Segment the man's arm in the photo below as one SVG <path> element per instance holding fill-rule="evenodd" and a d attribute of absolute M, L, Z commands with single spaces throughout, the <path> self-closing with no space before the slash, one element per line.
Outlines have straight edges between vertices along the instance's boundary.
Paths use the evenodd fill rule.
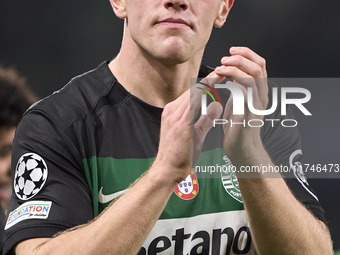
<path fill-rule="evenodd" d="M 166 176 L 158 173 L 162 171 L 171 171 L 171 169 L 167 169 L 160 163 L 155 162 L 146 174 L 132 187 L 97 218 L 92 222 L 72 231 L 68 231 L 54 238 L 45 238 L 29 239 L 18 244 L 16 248 L 16 254 L 82 254 L 137 254 L 148 234 L 160 215 L 176 184 L 172 178 L 166 180 Z M 151 200 L 150 194 L 154 194 Z"/>
<path fill-rule="evenodd" d="M 239 184 L 250 225 L 251 231 L 257 251 L 261 254 L 332 254 L 332 245 L 328 230 L 324 223 L 315 218 L 294 196 L 280 175 L 273 178 L 263 178 L 263 176 L 251 176 L 238 172 Z M 268 103 L 268 87 L 266 83 L 267 74 L 266 73 L 265 60 L 247 48 L 241 47 L 233 47 L 230 52 L 232 57 L 222 59 L 222 66 L 215 70 L 218 75 L 232 77 L 235 81 L 234 85 L 240 88 L 247 99 L 247 88 L 251 87 L 253 91 L 253 104 L 255 109 L 264 110 Z M 261 140 L 259 128 L 243 127 L 231 127 L 227 125 L 223 128 L 225 133 L 224 142 L 224 151 L 238 170 L 242 166 L 274 165 L 264 147 Z M 224 119 L 232 119 L 237 122 L 246 119 L 259 118 L 246 109 L 245 116 L 231 116 L 231 101 L 229 100 L 226 107 Z"/>
<path fill-rule="evenodd" d="M 323 222 L 319 220 L 302 204 L 296 199 L 282 178 L 264 178 L 258 175 L 258 178 L 239 178 L 239 183 L 245 207 L 248 217 L 251 231 L 255 246 L 259 254 L 332 254 L 332 246 L 330 236 L 327 228 Z M 257 149 L 256 153 L 239 159 L 245 162 L 241 165 L 253 165 L 257 166 L 264 165 L 274 165 L 271 161 L 263 147 Z M 235 166 L 240 167 L 241 163 L 237 162 Z"/>
<path fill-rule="evenodd" d="M 162 114 L 160 140 L 158 154 L 151 168 L 123 195 L 109 206 L 103 213 L 90 223 L 66 231 L 52 238 L 36 238 L 23 241 L 16 246 L 15 251 L 17 255 L 74 254 L 137 254 L 143 243 L 159 217 L 174 189 L 181 181 L 187 177 L 191 170 L 190 153 L 190 89 L 180 97 L 165 106 Z M 194 127 L 202 143 L 212 125 L 204 125 L 200 124 Z M 203 118 L 218 118 L 222 111 L 222 107 L 212 105 L 207 108 L 209 113 Z M 211 76 L 217 76 L 213 72 Z M 149 194 L 153 194 L 151 199 Z"/>
<path fill-rule="evenodd" d="M 187 141 L 190 133 L 184 130 L 189 127 L 185 124 L 189 117 L 187 109 L 189 106 L 188 91 L 175 101 L 167 105 L 164 110 L 162 117 L 161 139 L 160 144 L 159 153 L 153 165 L 142 178 L 122 196 L 118 200 L 111 204 L 107 210 L 91 223 L 83 226 L 72 231 L 68 231 L 54 238 L 48 239 L 32 239 L 19 243 L 16 248 L 16 254 L 119 254 L 137 254 L 148 234 L 159 217 L 177 183 L 183 180 L 189 173 L 190 168 L 188 158 L 189 145 L 189 143 L 187 148 L 183 145 L 183 141 Z M 150 194 L 154 195 L 150 200 Z M 178 154 L 176 159 L 174 154 Z"/>

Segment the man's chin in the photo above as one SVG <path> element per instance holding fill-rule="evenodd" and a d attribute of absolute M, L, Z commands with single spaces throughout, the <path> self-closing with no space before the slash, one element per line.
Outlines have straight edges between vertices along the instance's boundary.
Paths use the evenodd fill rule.
<path fill-rule="evenodd" d="M 167 48 L 157 56 L 156 57 L 159 61 L 166 65 L 173 65 L 182 64 L 186 62 L 191 59 L 192 55 L 187 53 L 189 53 L 189 52 L 182 49 L 183 48 L 179 48 L 173 47 L 175 48 Z"/>
<path fill-rule="evenodd" d="M 180 56 L 171 56 L 171 58 L 169 57 L 164 58 L 160 58 L 161 61 L 164 65 L 169 66 L 173 66 L 177 65 L 182 64 L 188 61 L 188 59 L 186 58 L 184 58 Z"/>

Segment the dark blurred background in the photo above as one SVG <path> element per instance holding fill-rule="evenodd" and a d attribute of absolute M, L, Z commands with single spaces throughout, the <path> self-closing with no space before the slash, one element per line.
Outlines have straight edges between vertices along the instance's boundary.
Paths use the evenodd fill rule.
<path fill-rule="evenodd" d="M 70 1 L 14 0 L 2 0 L 0 4 L 0 62 L 6 66 L 15 66 L 21 74 L 26 75 L 31 88 L 42 98 L 63 86 L 73 77 L 98 66 L 102 61 L 111 59 L 119 52 L 123 25 L 123 21 L 116 18 L 108 1 L 90 1 L 76 0 Z M 228 49 L 235 45 L 248 46 L 266 59 L 269 77 L 340 77 L 340 52 L 338 48 L 340 44 L 340 1 L 328 0 L 319 1 L 313 0 L 288 0 L 284 1 L 262 0 L 236 0 L 225 26 L 221 29 L 215 29 L 205 52 L 203 63 L 213 66 L 218 66 L 221 56 L 228 55 Z M 311 160 L 332 163 L 340 163 L 339 134 L 340 103 L 337 98 L 340 92 L 339 86 L 332 86 L 331 90 L 322 88 L 321 83 L 316 94 L 312 92 L 313 108 L 314 112 L 321 108 L 320 112 L 328 111 L 329 118 L 302 123 L 300 127 L 304 146 L 305 161 Z M 334 243 L 334 249 L 340 249 L 340 208 L 339 204 L 340 179 L 310 179 L 309 182 L 317 193 L 326 212 Z"/>

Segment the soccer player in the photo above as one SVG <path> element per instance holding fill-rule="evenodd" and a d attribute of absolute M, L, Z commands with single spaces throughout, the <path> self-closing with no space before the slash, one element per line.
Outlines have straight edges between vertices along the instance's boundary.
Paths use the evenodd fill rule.
<path fill-rule="evenodd" d="M 21 121 L 14 141 L 13 164 L 13 176 L 14 186 L 9 215 L 6 226 L 5 254 L 82 254 L 254 254 L 256 249 L 258 254 L 332 254 L 332 247 L 323 212 L 316 197 L 302 177 L 285 182 L 283 178 L 237 178 L 233 176 L 217 178 L 198 178 L 191 168 L 193 162 L 203 160 L 196 155 L 202 150 L 201 156 L 221 165 L 231 161 L 235 167 L 283 164 L 296 168 L 301 157 L 299 137 L 295 129 L 287 129 L 288 135 L 283 135 L 283 129 L 278 130 L 279 134 L 273 137 L 271 130 L 255 128 L 232 128 L 225 126 L 221 146 L 215 149 L 201 146 L 213 124 L 207 120 L 219 118 L 223 108 L 218 104 L 211 104 L 204 115 L 194 125 L 190 125 L 190 114 L 198 108 L 194 99 L 190 108 L 190 88 L 190 77 L 208 77 L 201 82 L 211 86 L 211 78 L 218 82 L 225 77 L 233 78 L 236 86 L 244 92 L 250 86 L 254 93 L 253 103 L 257 109 L 266 109 L 268 102 L 268 90 L 266 68 L 264 59 L 246 47 L 231 47 L 230 56 L 221 58 L 221 65 L 213 70 L 200 66 L 203 52 L 213 26 L 222 27 L 233 4 L 231 0 L 110 0 L 115 14 L 126 21 L 120 54 L 112 61 L 103 63 L 96 69 L 73 79 L 67 86 L 32 108 Z M 246 119 L 254 117 L 251 112 L 245 112 Z M 225 113 L 229 113 L 231 104 L 227 103 Z"/>
<path fill-rule="evenodd" d="M 0 223 L 3 229 L 5 225 L 5 214 L 6 214 L 11 194 L 11 160 L 12 144 L 16 127 L 21 117 L 28 108 L 36 99 L 32 92 L 27 87 L 25 79 L 19 76 L 15 70 L 11 68 L 6 69 L 0 66 Z M 0 230 L 0 241 L 1 243 L 0 250 L 2 254 L 2 246 L 4 231 Z"/>

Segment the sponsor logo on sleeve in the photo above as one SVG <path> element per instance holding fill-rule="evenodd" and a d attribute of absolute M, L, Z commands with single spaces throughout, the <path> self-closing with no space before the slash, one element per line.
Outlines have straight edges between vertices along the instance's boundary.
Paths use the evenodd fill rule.
<path fill-rule="evenodd" d="M 43 187 L 45 183 L 47 178 L 48 172 L 47 166 L 44 160 L 38 155 L 34 153 L 27 153 L 20 157 L 16 166 L 14 180 L 14 190 L 17 197 L 22 200 L 27 200 L 35 196 Z"/>
<path fill-rule="evenodd" d="M 19 222 L 29 219 L 46 219 L 48 218 L 52 203 L 51 201 L 31 201 L 25 203 L 21 205 L 16 209 L 12 211 L 9 215 L 5 226 L 5 231 Z"/>
<path fill-rule="evenodd" d="M 180 183 L 177 186 L 174 191 L 176 195 L 182 199 L 187 200 L 193 199 L 193 198 L 197 196 L 199 189 L 198 181 L 196 173 L 194 169 L 192 169 L 190 174 Z"/>

